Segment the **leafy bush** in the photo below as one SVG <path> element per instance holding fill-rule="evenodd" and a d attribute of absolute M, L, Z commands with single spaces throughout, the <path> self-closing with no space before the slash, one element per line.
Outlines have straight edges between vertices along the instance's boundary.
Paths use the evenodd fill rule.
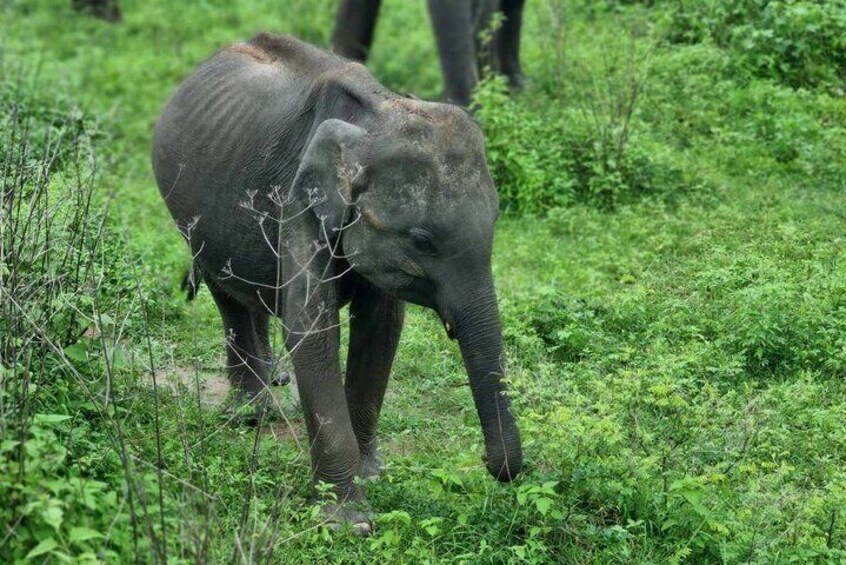
<path fill-rule="evenodd" d="M 4 425 L 23 434 L 9 437 L 0 444 L 0 518 L 10 529 L 7 533 L 9 540 L 0 554 L 11 560 L 56 558 L 81 562 L 118 561 L 120 557 L 113 548 L 127 545 L 130 525 L 129 515 L 121 511 L 118 492 L 105 482 L 85 476 L 65 445 L 71 434 L 72 415 L 35 413 L 28 428 L 19 431 L 13 419 L 20 416 L 13 413 L 5 415 Z M 7 401 L 14 400 L 13 396 L 0 390 L 0 399 Z"/>
<path fill-rule="evenodd" d="M 509 335 L 508 341 L 523 363 L 538 354 L 550 361 L 533 361 L 531 373 L 515 378 L 522 427 L 528 437 L 538 438 L 527 447 L 540 473 L 561 479 L 563 496 L 554 508 L 569 508 L 567 524 L 592 524 L 578 528 L 583 543 L 591 543 L 612 555 L 624 555 L 642 534 L 659 538 L 664 549 L 682 561 L 738 560 L 775 551 L 755 535 L 756 528 L 801 522 L 803 531 L 784 550 L 793 555 L 836 559 L 844 554 L 828 541 L 830 526 L 844 500 L 840 465 L 844 452 L 826 456 L 809 437 L 819 437 L 822 443 L 846 436 L 838 423 L 846 407 L 840 396 L 844 383 L 824 378 L 824 372 L 843 373 L 833 360 L 841 355 L 846 329 L 835 319 L 839 298 L 832 305 L 763 284 L 746 289 L 729 284 L 720 291 L 712 288 L 712 307 L 696 301 L 682 312 L 652 304 L 653 295 L 634 291 L 634 299 L 599 306 L 551 292 L 520 297 L 518 311 L 506 310 L 506 320 L 522 319 L 524 331 L 534 331 L 543 345 L 542 353 Z M 730 501 L 744 500 L 761 508 L 760 522 L 738 513 Z M 777 484 L 790 493 L 784 500 L 761 494 Z M 712 324 L 719 334 L 699 333 Z M 816 486 L 800 486 L 813 475 Z M 677 331 L 689 326 L 690 334 Z M 575 343 L 579 354 L 571 355 Z"/>
<path fill-rule="evenodd" d="M 605 370 L 616 370 L 627 365 L 626 352 L 642 347 L 644 343 L 671 344 L 687 353 L 686 373 L 704 378 L 714 376 L 712 369 L 717 352 L 746 377 L 766 379 L 784 377 L 806 370 L 824 370 L 832 375 L 846 371 L 846 356 L 842 347 L 846 340 L 846 324 L 842 315 L 846 309 L 846 288 L 838 281 L 822 279 L 810 287 L 808 281 L 774 280 L 770 265 L 750 267 L 740 261 L 703 269 L 690 275 L 693 288 L 691 294 L 658 305 L 653 302 L 652 293 L 634 287 L 623 302 L 608 304 L 574 298 L 563 293 L 543 288 L 529 296 L 522 297 L 519 308 L 508 320 L 513 330 L 506 333 L 507 341 L 524 355 L 540 354 L 560 363 L 598 362 Z M 729 370 L 725 375 L 732 381 L 737 375 Z"/>
<path fill-rule="evenodd" d="M 823 87 L 833 91 L 843 92 L 846 66 L 846 4 L 841 0 L 742 0 L 707 0 L 699 2 L 681 2 L 672 8 L 674 13 L 666 25 L 666 35 L 669 41 L 676 43 L 697 43 L 710 40 L 719 46 L 731 49 L 736 55 L 738 65 L 746 68 L 759 77 L 773 78 L 793 87 Z"/>
<path fill-rule="evenodd" d="M 652 148 L 648 140 L 632 132 L 635 99 L 630 100 L 630 106 L 621 108 L 617 100 L 606 108 L 592 107 L 588 109 L 562 108 L 553 101 L 543 109 L 531 108 L 510 98 L 502 77 L 494 77 L 483 82 L 476 92 L 477 115 L 486 133 L 487 156 L 503 207 L 509 212 L 534 214 L 557 207 L 582 203 L 607 211 L 649 195 L 671 199 L 683 193 L 688 187 L 678 169 L 654 159 Z"/>
<path fill-rule="evenodd" d="M 0 195 L 0 209 L 4 222 L 0 251 L 0 285 L 4 292 L 0 300 L 0 358 L 8 363 L 19 358 L 21 343 L 32 341 L 43 346 L 65 347 L 77 342 L 94 320 L 94 299 L 106 300 L 105 308 L 119 297 L 130 277 L 119 275 L 126 272 L 117 248 L 105 219 L 104 200 L 95 190 L 95 180 L 99 172 L 93 147 L 100 134 L 95 123 L 64 100 L 45 97 L 37 85 L 26 83 L 24 70 L 16 78 L 0 82 L 0 92 L 2 144 L 0 150 L 5 166 L 3 191 Z M 109 285 L 107 293 L 97 293 L 104 284 Z M 16 77 L 11 71 L 6 77 Z"/>
<path fill-rule="evenodd" d="M 0 522 L 7 525 L 0 553 L 8 561 L 48 557 L 94 562 L 100 559 L 114 560 L 117 554 L 109 547 L 127 542 L 128 515 L 119 509 L 118 491 L 95 475 L 120 472 L 109 457 L 97 463 L 86 458 L 102 451 L 97 441 L 108 443 L 110 435 L 81 421 L 71 428 L 73 418 L 87 413 L 102 416 L 103 407 L 95 394 L 101 390 L 101 381 L 81 382 L 71 360 L 84 365 L 95 351 L 100 331 L 106 331 L 107 314 L 126 293 L 128 277 L 124 254 L 107 227 L 103 201 L 96 188 L 97 166 L 94 147 L 99 134 L 96 124 L 51 90 L 37 87 L 25 70 L 9 68 L 0 85 L 0 156 L 5 170 L 0 202 L 0 433 Z M 108 531 L 117 525 L 119 532 Z"/>

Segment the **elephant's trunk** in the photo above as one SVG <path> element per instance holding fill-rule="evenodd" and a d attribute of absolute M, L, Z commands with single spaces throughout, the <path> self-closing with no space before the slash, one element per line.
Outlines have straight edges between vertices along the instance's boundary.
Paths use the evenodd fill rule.
<path fill-rule="evenodd" d="M 463 298 L 454 301 L 454 334 L 458 341 L 466 368 L 485 440 L 486 450 L 485 462 L 490 473 L 500 481 L 509 482 L 522 470 L 522 447 L 518 429 L 510 410 L 510 402 L 505 394 L 503 350 L 500 320 L 493 283 L 491 281 L 464 294 Z"/>

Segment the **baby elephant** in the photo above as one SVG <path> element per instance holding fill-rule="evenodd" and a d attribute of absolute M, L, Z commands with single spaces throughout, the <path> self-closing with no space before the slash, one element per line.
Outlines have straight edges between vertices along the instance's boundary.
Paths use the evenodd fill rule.
<path fill-rule="evenodd" d="M 331 520 L 350 523 L 361 533 L 371 529 L 362 490 L 353 479 L 379 473 L 375 430 L 402 327 L 405 301 L 436 310 L 449 336 L 458 340 L 485 438 L 487 470 L 500 481 L 511 481 L 523 466 L 520 437 L 504 393 L 502 336 L 491 267 L 491 250 L 499 200 L 486 164 L 482 132 L 462 109 L 455 106 L 409 99 L 384 89 L 363 66 L 286 36 L 263 34 L 221 50 L 205 62 L 178 88 L 156 125 L 152 159 L 158 187 L 174 219 L 191 246 L 197 268 L 212 293 L 223 320 L 231 382 L 252 398 L 268 384 L 271 360 L 268 333 L 269 315 L 281 317 L 308 429 L 314 478 L 333 484 L 340 504 L 328 509 Z M 339 308 L 350 304 L 350 335 L 345 380 L 339 362 Z"/>

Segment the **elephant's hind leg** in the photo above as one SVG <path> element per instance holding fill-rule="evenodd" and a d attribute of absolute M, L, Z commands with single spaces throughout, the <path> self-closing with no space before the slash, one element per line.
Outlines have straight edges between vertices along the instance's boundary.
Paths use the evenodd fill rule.
<path fill-rule="evenodd" d="M 258 315 L 212 284 L 208 284 L 222 319 L 227 355 L 227 368 L 231 384 L 243 402 L 251 402 L 269 385 L 270 365 L 270 350 L 267 338 L 267 316 Z"/>
<path fill-rule="evenodd" d="M 390 372 L 400 337 L 404 316 L 404 303 L 381 293 L 364 282 L 356 291 L 350 306 L 350 339 L 345 384 L 346 397 L 354 432 L 359 446 L 362 465 L 361 475 L 365 477 L 378 475 L 381 470 L 376 439 L 376 428 Z"/>
<path fill-rule="evenodd" d="M 332 35 L 332 50 L 337 54 L 356 61 L 365 62 L 369 53 L 378 16 L 381 0 L 342 0 L 336 14 L 335 25 Z"/>
<path fill-rule="evenodd" d="M 258 348 L 257 363 L 262 366 L 263 373 L 268 377 L 267 384 L 272 385 L 284 385 L 290 383 L 290 373 L 279 364 L 280 359 L 274 359 L 269 336 L 269 314 L 263 310 L 251 310 L 250 313 L 252 327 L 255 335 Z"/>
<path fill-rule="evenodd" d="M 478 74 L 471 6 L 469 3 L 452 0 L 428 0 L 427 5 L 435 34 L 444 80 L 444 95 L 448 102 L 465 106 L 470 105 L 472 92 L 478 82 Z"/>

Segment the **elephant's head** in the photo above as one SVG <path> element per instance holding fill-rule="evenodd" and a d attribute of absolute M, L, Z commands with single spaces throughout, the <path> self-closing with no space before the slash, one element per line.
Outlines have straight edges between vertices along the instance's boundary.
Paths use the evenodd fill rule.
<path fill-rule="evenodd" d="M 458 340 L 485 437 L 487 469 L 499 480 L 510 481 L 522 468 L 521 441 L 503 389 L 504 362 L 500 322 L 491 267 L 493 232 L 498 213 L 498 197 L 486 164 L 483 134 L 464 111 L 454 106 L 401 99 L 385 102 L 384 117 L 368 130 L 339 120 L 327 120 L 318 126 L 302 161 L 295 185 L 301 193 L 310 193 L 316 214 L 324 221 L 324 238 L 340 237 L 342 250 L 356 272 L 388 294 L 436 310 L 449 336 Z"/>

